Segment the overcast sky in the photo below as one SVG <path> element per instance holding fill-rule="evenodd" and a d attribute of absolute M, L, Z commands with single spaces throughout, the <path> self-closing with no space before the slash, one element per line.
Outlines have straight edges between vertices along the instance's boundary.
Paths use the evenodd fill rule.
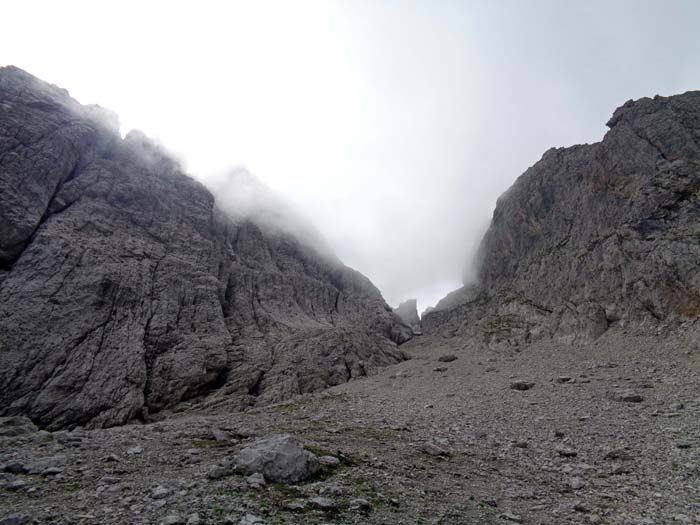
<path fill-rule="evenodd" d="M 460 285 L 462 270 L 487 225 L 497 197 L 548 148 L 600 140 L 611 112 L 629 98 L 672 94 L 700 88 L 700 1 L 538 1 L 360 0 L 212 2 L 137 1 L 94 2 L 16 1 L 3 4 L 3 26 L 0 32 L 0 64 L 13 64 L 69 90 L 81 103 L 98 103 L 119 113 L 123 134 L 136 127 L 161 141 L 184 160 L 189 171 L 206 182 L 208 175 L 241 164 L 278 192 L 315 224 L 341 259 L 370 277 L 392 306 L 407 298 L 418 298 L 420 311 Z"/>

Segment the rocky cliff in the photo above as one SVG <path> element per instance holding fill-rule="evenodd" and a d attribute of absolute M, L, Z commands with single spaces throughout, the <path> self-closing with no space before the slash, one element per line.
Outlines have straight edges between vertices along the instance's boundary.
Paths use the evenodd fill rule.
<path fill-rule="evenodd" d="M 422 333 L 420 316 L 418 316 L 417 309 L 417 299 L 410 299 L 403 302 L 396 308 L 392 311 L 402 319 L 404 323 L 411 327 L 414 334 L 420 334 Z"/>
<path fill-rule="evenodd" d="M 478 282 L 453 294 L 422 320 L 426 331 L 476 331 L 488 342 L 525 342 L 541 336 L 555 336 L 567 339 L 595 339 L 612 325 L 632 325 L 653 330 L 699 318 L 700 307 L 700 92 L 689 92 L 678 96 L 646 98 L 623 104 L 608 122 L 609 130 L 600 143 L 549 150 L 499 198 L 491 223 L 480 247 Z"/>
<path fill-rule="evenodd" d="M 398 347 L 411 333 L 390 310 L 375 287 L 365 277 L 285 233 L 260 228 L 251 220 L 234 220 L 219 210 L 210 191 L 183 173 L 177 163 L 138 132 L 121 139 L 115 116 L 99 107 L 82 107 L 63 90 L 38 80 L 15 67 L 0 68 L 0 415 L 25 414 L 45 428 L 117 425 L 205 395 L 234 397 L 240 406 L 271 401 L 341 383 L 404 357 Z"/>

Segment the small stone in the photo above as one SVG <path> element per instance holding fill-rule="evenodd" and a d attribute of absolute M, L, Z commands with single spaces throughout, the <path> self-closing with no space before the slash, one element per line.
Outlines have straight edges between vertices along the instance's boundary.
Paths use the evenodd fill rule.
<path fill-rule="evenodd" d="M 610 393 L 609 396 L 611 400 L 619 402 L 638 403 L 643 401 L 643 397 L 636 391 L 632 389 L 624 389 L 622 390 L 616 390 Z"/>
<path fill-rule="evenodd" d="M 439 362 L 451 362 L 457 360 L 458 358 L 456 355 L 452 354 L 445 354 L 447 355 L 440 356 L 438 359 Z"/>
<path fill-rule="evenodd" d="M 163 499 L 170 495 L 170 490 L 162 485 L 160 485 L 156 487 L 151 491 L 151 498 L 157 500 Z"/>
<path fill-rule="evenodd" d="M 8 417 L 0 417 L 0 437 L 14 437 L 22 435 L 36 433 L 38 429 L 29 418 L 22 416 L 10 416 Z"/>
<path fill-rule="evenodd" d="M 591 509 L 582 502 L 576 502 L 573 507 L 574 511 L 582 513 L 589 513 Z"/>
<path fill-rule="evenodd" d="M 526 441 L 520 440 L 522 441 L 517 441 L 513 443 L 513 447 L 515 448 L 519 448 L 524 449 L 529 447 L 528 442 Z"/>
<path fill-rule="evenodd" d="M 143 452 L 143 448 L 140 446 L 136 446 L 128 449 L 127 452 L 128 455 L 135 455 L 142 454 Z"/>
<path fill-rule="evenodd" d="M 229 466 L 220 465 L 216 465 L 210 469 L 207 474 L 207 477 L 212 480 L 217 480 L 229 476 L 233 473 L 233 469 Z"/>
<path fill-rule="evenodd" d="M 28 469 L 23 463 L 17 462 L 12 462 L 2 466 L 0 469 L 4 472 L 15 474 L 23 474 L 27 473 Z"/>
<path fill-rule="evenodd" d="M 160 521 L 160 525 L 180 525 L 184 523 L 184 520 L 177 514 L 173 514 L 165 517 Z"/>
<path fill-rule="evenodd" d="M 510 383 L 510 389 L 521 391 L 526 391 L 532 389 L 536 383 L 522 380 L 517 380 Z"/>
<path fill-rule="evenodd" d="M 673 516 L 673 517 L 675 521 L 685 524 L 689 524 L 693 523 L 694 520 L 688 516 L 683 514 L 677 514 Z"/>
<path fill-rule="evenodd" d="M 120 479 L 118 477 L 108 476 L 104 476 L 98 481 L 98 485 L 114 485 L 118 483 L 119 483 Z"/>
<path fill-rule="evenodd" d="M 630 469 L 622 465 L 615 465 L 611 470 L 611 474 L 614 475 L 621 475 L 628 474 L 630 473 Z"/>
<path fill-rule="evenodd" d="M 304 502 L 299 501 L 295 501 L 286 504 L 285 508 L 290 511 L 295 512 L 301 511 L 304 510 L 306 506 Z"/>
<path fill-rule="evenodd" d="M 349 501 L 349 508 L 352 510 L 359 510 L 364 511 L 369 510 L 371 506 L 369 501 L 365 499 L 361 498 L 357 498 Z"/>
<path fill-rule="evenodd" d="M 313 507 L 318 509 L 327 511 L 336 509 L 337 507 L 334 501 L 328 498 L 319 496 L 320 497 L 315 497 L 309 500 L 309 502 Z"/>
<path fill-rule="evenodd" d="M 433 442 L 426 442 L 419 445 L 419 451 L 425 454 L 436 457 L 444 457 L 449 456 L 449 451 L 444 448 Z"/>
<path fill-rule="evenodd" d="M 17 491 L 21 490 L 25 488 L 29 485 L 27 481 L 23 480 L 14 480 L 9 482 L 4 485 L 5 489 L 9 490 L 10 491 Z"/>
<path fill-rule="evenodd" d="M 573 490 L 579 490 L 585 487 L 586 484 L 584 480 L 578 477 L 573 477 L 575 478 L 570 479 L 568 483 L 568 486 Z"/>
<path fill-rule="evenodd" d="M 624 461 L 632 459 L 632 456 L 626 450 L 619 448 L 609 450 L 605 455 L 604 458 L 610 460 L 622 460 Z"/>
<path fill-rule="evenodd" d="M 322 465 L 331 468 L 335 468 L 339 466 L 341 461 L 337 458 L 333 456 L 325 455 L 327 456 L 320 456 L 318 459 L 321 464 Z"/>
<path fill-rule="evenodd" d="M 49 467 L 42 471 L 41 474 L 43 476 L 54 476 L 62 473 L 64 469 L 60 467 L 54 467 Z"/>
<path fill-rule="evenodd" d="M 499 517 L 507 521 L 509 521 L 517 523 L 522 523 L 522 517 L 518 515 L 509 512 L 505 512 L 501 514 L 500 513 Z"/>
<path fill-rule="evenodd" d="M 671 410 L 678 411 L 682 410 L 686 407 L 685 406 L 682 402 L 671 403 L 670 408 Z"/>
<path fill-rule="evenodd" d="M 246 478 L 246 482 L 253 488 L 259 489 L 263 488 L 266 484 L 265 478 L 263 474 L 258 472 L 251 475 Z"/>
<path fill-rule="evenodd" d="M 341 487 L 337 484 L 333 484 L 328 486 L 324 487 L 320 490 L 320 494 L 330 494 L 335 496 L 339 496 L 342 495 L 343 491 Z"/>
<path fill-rule="evenodd" d="M 687 449 L 691 448 L 692 444 L 688 442 L 678 442 L 675 446 L 679 449 Z"/>
<path fill-rule="evenodd" d="M 230 441 L 229 437 L 225 432 L 220 429 L 216 428 L 212 428 L 211 431 L 212 436 L 216 442 L 225 442 Z"/>
<path fill-rule="evenodd" d="M 200 525 L 201 521 L 201 519 L 197 513 L 194 513 L 189 516 L 187 520 L 186 525 Z"/>
<path fill-rule="evenodd" d="M 27 525 L 33 522 L 28 515 L 24 514 L 12 514 L 0 518 L 0 525 Z"/>
<path fill-rule="evenodd" d="M 238 521 L 239 525 L 264 525 L 265 521 L 261 518 L 252 514 L 246 514 Z"/>
<path fill-rule="evenodd" d="M 33 461 L 27 465 L 27 474 L 41 474 L 49 468 L 58 468 L 62 467 L 66 464 L 67 460 L 66 456 L 62 455 L 41 458 Z"/>
<path fill-rule="evenodd" d="M 558 376 L 556 380 L 557 383 L 562 384 L 571 382 L 573 378 L 570 376 Z"/>
<path fill-rule="evenodd" d="M 439 366 L 441 367 L 437 367 L 433 368 L 433 371 L 438 372 L 445 372 L 449 370 L 449 368 L 444 366 Z"/>
<path fill-rule="evenodd" d="M 566 447 L 558 447 L 557 446 L 556 451 L 560 456 L 570 458 L 575 457 L 577 456 L 577 452 L 570 448 Z"/>

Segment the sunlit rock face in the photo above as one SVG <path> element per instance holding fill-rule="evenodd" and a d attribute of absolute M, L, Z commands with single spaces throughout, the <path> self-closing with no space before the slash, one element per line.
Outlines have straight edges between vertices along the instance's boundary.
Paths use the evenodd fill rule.
<path fill-rule="evenodd" d="M 138 132 L 121 139 L 114 115 L 100 108 L 79 106 L 65 91 L 45 83 L 14 67 L 0 68 L 0 382 L 0 415 L 25 414 L 42 427 L 109 426 L 152 415 L 187 399 L 229 403 L 232 408 L 273 401 L 338 384 L 404 358 L 398 345 L 410 338 L 410 330 L 393 314 L 369 279 L 288 233 L 256 224 L 255 217 L 233 218 L 216 206 L 211 192 L 182 172 L 177 162 Z"/>
<path fill-rule="evenodd" d="M 543 336 L 593 340 L 614 324 L 654 330 L 700 317 L 700 91 L 675 96 L 647 98 L 623 104 L 608 122 L 610 129 L 600 143 L 549 150 L 499 198 L 490 226 L 480 246 L 478 283 L 453 294 L 443 305 L 423 318 L 423 328 L 429 331 L 475 329 L 487 341 L 524 341 Z"/>

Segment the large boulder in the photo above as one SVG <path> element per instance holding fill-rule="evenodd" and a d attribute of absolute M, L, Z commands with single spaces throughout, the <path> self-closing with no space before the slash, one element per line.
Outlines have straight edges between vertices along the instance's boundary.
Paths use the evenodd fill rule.
<path fill-rule="evenodd" d="M 317 456 L 303 447 L 299 441 L 289 435 L 278 435 L 258 440 L 251 445 L 241 450 L 235 459 L 234 463 L 236 470 L 248 474 L 260 473 L 264 475 L 265 479 L 273 482 L 294 483 L 311 478 L 321 470 L 322 466 Z"/>
<path fill-rule="evenodd" d="M 122 140 L 114 115 L 98 107 L 82 107 L 63 90 L 43 82 L 14 67 L 0 68 L 0 364 L 0 415 L 24 415 L 45 428 L 116 425 L 166 409 L 184 400 L 208 398 L 209 403 L 223 399 L 233 407 L 280 400 L 291 395 L 321 389 L 405 359 L 398 345 L 412 337 L 409 329 L 401 323 L 369 280 L 309 242 L 250 218 L 224 212 L 205 187 L 185 174 L 175 160 L 141 133 L 131 132 Z"/>
<path fill-rule="evenodd" d="M 488 340 L 526 340 L 551 334 L 566 339 L 595 339 L 611 325 L 622 324 L 653 328 L 699 318 L 700 309 L 700 91 L 675 96 L 647 98 L 627 102 L 615 112 L 608 124 L 610 129 L 600 143 L 549 150 L 499 198 L 490 227 L 482 241 L 479 253 L 478 283 L 452 295 L 443 305 L 423 318 L 423 327 L 428 331 L 477 329 Z"/>

